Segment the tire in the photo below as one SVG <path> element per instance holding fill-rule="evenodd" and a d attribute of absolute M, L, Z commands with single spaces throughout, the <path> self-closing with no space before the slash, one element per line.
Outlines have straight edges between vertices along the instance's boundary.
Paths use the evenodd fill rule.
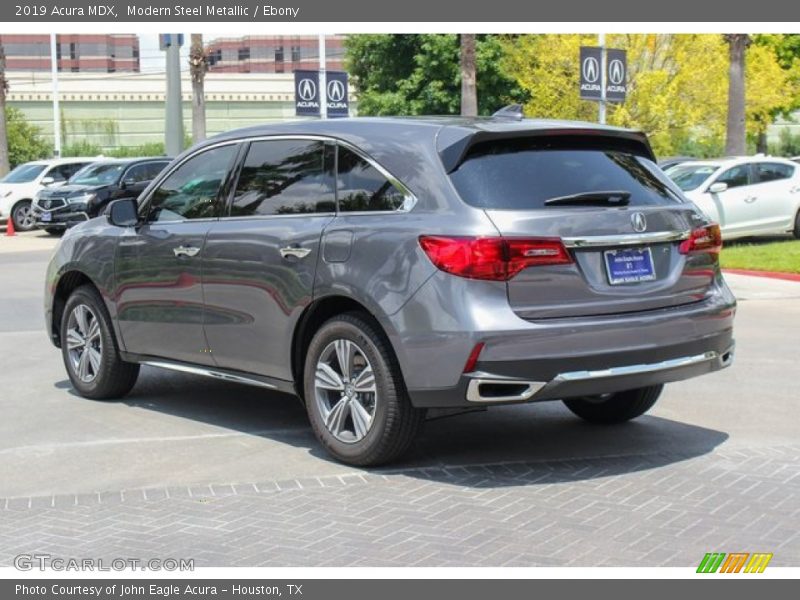
<path fill-rule="evenodd" d="M 607 396 L 586 397 L 564 400 L 564 404 L 575 414 L 588 422 L 602 424 L 613 424 L 625 422 L 640 416 L 647 412 L 657 401 L 663 389 L 663 385 L 652 386 L 619 392 Z"/>
<path fill-rule="evenodd" d="M 63 235 L 64 231 L 63 229 L 57 228 L 45 228 L 44 231 L 50 235 L 59 236 Z"/>
<path fill-rule="evenodd" d="M 132 389 L 136 382 L 140 365 L 121 361 L 110 318 L 104 303 L 96 289 L 88 285 L 77 288 L 69 297 L 64 308 L 60 329 L 62 355 L 66 369 L 73 386 L 81 396 L 93 399 L 113 399 L 123 397 Z"/>
<path fill-rule="evenodd" d="M 793 235 L 795 239 L 800 239 L 800 210 L 798 210 L 797 214 L 796 214 L 794 222 Z"/>
<path fill-rule="evenodd" d="M 314 433 L 324 448 L 339 461 L 356 466 L 376 466 L 396 460 L 408 449 L 421 427 L 426 410 L 414 408 L 409 399 L 397 361 L 387 339 L 369 317 L 361 313 L 353 312 L 334 317 L 323 324 L 311 340 L 304 369 L 304 386 L 306 407 Z M 339 361 L 339 356 L 349 356 L 350 369 L 345 369 Z M 322 377 L 316 378 L 319 369 Z"/>
<path fill-rule="evenodd" d="M 23 200 L 16 203 L 13 207 L 11 213 L 11 217 L 14 222 L 14 227 L 16 231 L 31 231 L 37 226 L 31 210 L 32 204 L 30 200 Z"/>

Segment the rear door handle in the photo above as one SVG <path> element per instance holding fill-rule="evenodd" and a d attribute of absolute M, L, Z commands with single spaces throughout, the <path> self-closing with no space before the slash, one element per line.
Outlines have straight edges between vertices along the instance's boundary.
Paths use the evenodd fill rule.
<path fill-rule="evenodd" d="M 752 203 L 756 201 L 757 200 L 757 196 L 749 196 L 751 197 L 747 197 L 743 200 L 747 203 Z"/>
<path fill-rule="evenodd" d="M 186 256 L 187 257 L 192 257 L 196 256 L 199 252 L 201 248 L 190 246 L 179 246 L 172 249 L 176 257 Z"/>
<path fill-rule="evenodd" d="M 311 249 L 298 246 L 288 246 L 286 247 L 280 248 L 279 252 L 283 258 L 287 258 L 292 257 L 300 259 L 305 258 L 311 251 Z"/>

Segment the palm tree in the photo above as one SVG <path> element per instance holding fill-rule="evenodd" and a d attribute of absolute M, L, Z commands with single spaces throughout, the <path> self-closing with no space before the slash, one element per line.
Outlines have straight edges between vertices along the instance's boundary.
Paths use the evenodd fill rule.
<path fill-rule="evenodd" d="M 460 60 L 461 78 L 461 115 L 466 116 L 477 116 L 476 63 L 476 38 L 475 34 L 461 34 L 460 39 L 460 44 L 461 56 Z"/>
<path fill-rule="evenodd" d="M 5 73 L 6 60 L 4 50 L 1 42 L 0 45 L 0 177 L 5 176 L 10 170 L 6 117 L 6 94 L 8 85 Z"/>
<path fill-rule="evenodd" d="M 725 150 L 728 155 L 744 155 L 746 151 L 746 136 L 745 71 L 745 58 L 746 50 L 751 42 L 750 36 L 746 34 L 725 34 L 724 38 L 729 46 L 729 75 L 727 133 Z"/>
<path fill-rule="evenodd" d="M 191 43 L 189 60 L 192 83 L 192 143 L 203 141 L 206 137 L 206 111 L 204 93 L 204 80 L 208 67 L 207 55 L 204 47 L 202 34 L 191 34 Z"/>

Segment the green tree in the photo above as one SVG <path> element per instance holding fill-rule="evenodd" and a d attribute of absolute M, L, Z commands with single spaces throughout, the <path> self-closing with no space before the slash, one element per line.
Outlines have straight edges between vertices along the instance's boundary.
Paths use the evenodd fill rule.
<path fill-rule="evenodd" d="M 8 142 L 9 161 L 12 168 L 22 163 L 47 157 L 52 154 L 53 148 L 42 136 L 40 128 L 29 123 L 18 109 L 7 106 L 5 110 Z"/>
<path fill-rule="evenodd" d="M 363 115 L 456 115 L 461 113 L 461 77 L 459 36 L 454 34 L 376 35 L 350 35 L 346 41 L 346 64 L 359 98 L 358 111 Z M 478 114 L 490 114 L 508 104 L 524 100 L 526 95 L 512 78 L 504 73 L 500 66 L 503 50 L 499 37 L 494 35 L 477 35 L 475 53 L 477 80 Z"/>

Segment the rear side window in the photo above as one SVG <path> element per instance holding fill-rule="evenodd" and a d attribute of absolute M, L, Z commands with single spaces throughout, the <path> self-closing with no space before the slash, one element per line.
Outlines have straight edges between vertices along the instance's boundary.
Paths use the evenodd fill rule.
<path fill-rule="evenodd" d="M 622 148 L 605 148 L 596 144 L 581 144 L 523 139 L 511 139 L 478 144 L 469 151 L 465 159 L 451 175 L 452 182 L 463 199 L 471 205 L 483 208 L 524 210 L 545 208 L 545 201 L 553 198 L 597 191 L 627 191 L 631 194 L 629 204 L 635 206 L 674 204 L 680 201 L 670 189 L 665 177 L 652 161 Z"/>
<path fill-rule="evenodd" d="M 335 208 L 333 185 L 333 148 L 326 152 L 324 143 L 318 141 L 295 140 L 254 141 L 250 146 L 237 183 L 230 216 L 272 215 L 333 212 Z"/>
<path fill-rule="evenodd" d="M 396 187 L 377 169 L 367 161 L 348 149 L 340 146 L 338 152 L 337 190 L 339 211 L 344 212 L 367 211 L 393 211 L 402 208 L 406 200 L 405 194 Z"/>
<path fill-rule="evenodd" d="M 757 182 L 767 182 L 791 178 L 794 173 L 794 167 L 788 165 L 777 163 L 757 163 L 755 167 Z"/>

